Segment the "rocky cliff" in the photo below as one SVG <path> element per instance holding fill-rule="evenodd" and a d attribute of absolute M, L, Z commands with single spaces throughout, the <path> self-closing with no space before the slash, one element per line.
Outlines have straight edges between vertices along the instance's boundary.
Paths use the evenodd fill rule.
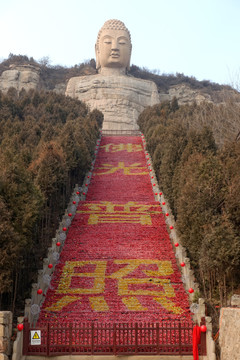
<path fill-rule="evenodd" d="M 19 93 L 23 88 L 27 91 L 31 89 L 40 89 L 40 68 L 30 65 L 15 65 L 13 64 L 9 66 L 9 70 L 3 72 L 0 78 L 0 89 L 4 94 L 11 88 L 15 88 Z"/>

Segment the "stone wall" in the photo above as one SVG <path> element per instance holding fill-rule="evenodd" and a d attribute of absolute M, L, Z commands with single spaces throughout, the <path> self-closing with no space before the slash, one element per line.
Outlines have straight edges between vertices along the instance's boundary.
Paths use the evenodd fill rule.
<path fill-rule="evenodd" d="M 220 331 L 219 338 L 219 342 L 221 350 L 221 360 L 240 360 L 240 308 L 228 307 L 230 308 L 222 308 L 220 314 L 220 321 L 219 325 Z"/>
<path fill-rule="evenodd" d="M 9 311 L 4 311 L 0 312 L 0 360 L 8 360 L 8 358 L 11 354 L 11 346 L 12 326 L 12 313 Z"/>

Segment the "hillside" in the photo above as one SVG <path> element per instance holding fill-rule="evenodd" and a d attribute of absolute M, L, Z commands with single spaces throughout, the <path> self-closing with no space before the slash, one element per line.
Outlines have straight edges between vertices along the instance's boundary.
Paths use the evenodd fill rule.
<path fill-rule="evenodd" d="M 31 284 L 36 276 L 43 258 L 46 254 L 46 250 L 55 232 L 75 184 L 81 183 L 90 165 L 102 120 L 102 114 L 97 111 L 90 112 L 85 105 L 78 101 L 52 92 L 38 92 L 32 91 L 27 94 L 23 91 L 17 99 L 14 93 L 7 96 L 0 94 L 0 229 L 0 309 L 11 310 L 15 313 L 15 307 L 24 308 L 22 302 L 31 291 Z"/>
<path fill-rule="evenodd" d="M 240 235 L 239 231 L 240 225 L 240 180 L 239 176 L 240 160 L 240 142 L 236 140 L 228 143 L 221 147 L 217 146 L 210 128 L 204 127 L 193 130 L 183 119 L 191 121 L 196 117 L 200 118 L 206 109 L 200 105 L 190 105 L 180 106 L 175 101 L 153 106 L 145 110 L 139 117 L 139 126 L 145 136 L 148 150 L 152 157 L 155 172 L 160 186 L 168 200 L 176 221 L 177 231 L 182 243 L 186 248 L 199 283 L 201 287 L 201 292 L 208 303 L 211 316 L 217 319 L 214 326 L 218 326 L 218 308 L 227 305 L 233 292 L 240 293 Z M 211 119 L 211 112 L 208 117 Z"/>
<path fill-rule="evenodd" d="M 194 111 L 193 116 L 182 116 L 182 122 L 194 130 L 198 130 L 208 125 L 212 129 L 216 143 L 220 146 L 229 141 L 233 141 L 239 135 L 240 127 L 240 94 L 229 86 L 224 86 L 207 81 L 198 81 L 193 77 L 188 77 L 182 74 L 160 74 L 154 73 L 144 68 L 142 69 L 134 65 L 132 65 L 128 76 L 133 76 L 138 78 L 150 80 L 155 82 L 159 91 L 160 102 L 171 101 L 176 98 L 179 105 L 201 105 L 201 110 Z M 24 74 L 20 84 L 23 84 L 26 90 L 32 88 L 38 90 L 53 91 L 59 94 L 65 94 L 67 81 L 72 77 L 96 74 L 96 65 L 94 59 L 74 66 L 70 68 L 59 66 L 51 66 L 47 58 L 43 58 L 40 62 L 26 56 L 9 54 L 9 58 L 0 63 L 0 90 L 6 93 L 10 86 L 19 87 L 13 76 L 19 77 L 18 70 L 24 70 Z M 17 92 L 21 91 L 18 88 Z"/>
<path fill-rule="evenodd" d="M 58 89 L 64 86 L 69 79 L 74 76 L 79 76 L 96 74 L 96 63 L 94 59 L 76 65 L 72 67 L 67 67 L 56 65 L 52 67 L 49 63 L 48 58 L 44 58 L 39 62 L 33 59 L 23 55 L 16 55 L 10 54 L 8 58 L 0 63 L 0 76 L 4 71 L 9 70 L 9 66 L 30 65 L 39 69 L 41 80 L 41 86 L 46 90 L 51 90 Z M 158 88 L 159 93 L 164 95 L 171 94 L 171 89 L 180 85 L 184 85 L 188 88 L 195 90 L 204 95 L 205 94 L 207 98 L 214 102 L 220 102 L 224 93 L 228 92 L 236 94 L 237 92 L 227 85 L 220 85 L 216 83 L 213 83 L 207 80 L 199 81 L 195 78 L 186 76 L 183 74 L 177 73 L 176 75 L 172 74 L 160 74 L 155 71 L 153 72 L 145 68 L 140 68 L 136 65 L 132 65 L 128 75 L 143 79 L 154 81 Z"/>

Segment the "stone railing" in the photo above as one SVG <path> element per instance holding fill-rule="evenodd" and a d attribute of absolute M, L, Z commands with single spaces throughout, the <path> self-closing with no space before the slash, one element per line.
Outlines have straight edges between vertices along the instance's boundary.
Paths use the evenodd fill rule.
<path fill-rule="evenodd" d="M 8 360 L 8 359 L 11 354 L 11 346 L 12 326 L 12 313 L 9 311 L 1 311 L 0 314 L 0 360 Z"/>

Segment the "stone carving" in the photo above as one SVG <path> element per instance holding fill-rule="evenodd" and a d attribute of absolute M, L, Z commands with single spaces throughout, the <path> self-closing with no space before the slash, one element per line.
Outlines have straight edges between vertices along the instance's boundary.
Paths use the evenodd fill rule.
<path fill-rule="evenodd" d="M 96 61 L 96 67 L 99 73 L 107 75 L 124 75 L 130 67 L 130 63 L 131 51 L 132 47 L 130 34 L 128 30 L 122 22 L 118 20 L 109 20 L 104 23 L 98 34 L 97 41 L 95 45 Z"/>
<path fill-rule="evenodd" d="M 240 307 L 240 295 L 236 294 L 234 294 L 233 296 L 232 294 L 231 301 L 231 306 L 233 306 Z"/>
<path fill-rule="evenodd" d="M 123 23 L 118 20 L 108 20 L 99 31 L 95 47 L 96 57 L 96 66 L 98 71 L 98 75 L 75 77 L 70 79 L 67 85 L 66 95 L 86 102 L 92 111 L 95 107 L 104 113 L 104 117 L 103 130 L 138 130 L 137 119 L 146 106 L 151 106 L 159 102 L 158 90 L 155 83 L 149 81 L 127 76 L 127 71 L 130 65 L 130 59 L 132 46 L 130 33 Z"/>
<path fill-rule="evenodd" d="M 40 80 L 40 69 L 34 66 L 30 65 L 13 65 L 13 64 L 9 66 L 9 70 L 4 71 L 0 77 L 0 89 L 3 93 L 7 92 L 9 88 L 13 87 L 14 88 L 19 92 L 23 89 L 27 91 L 31 89 L 37 89 L 39 88 Z"/>

